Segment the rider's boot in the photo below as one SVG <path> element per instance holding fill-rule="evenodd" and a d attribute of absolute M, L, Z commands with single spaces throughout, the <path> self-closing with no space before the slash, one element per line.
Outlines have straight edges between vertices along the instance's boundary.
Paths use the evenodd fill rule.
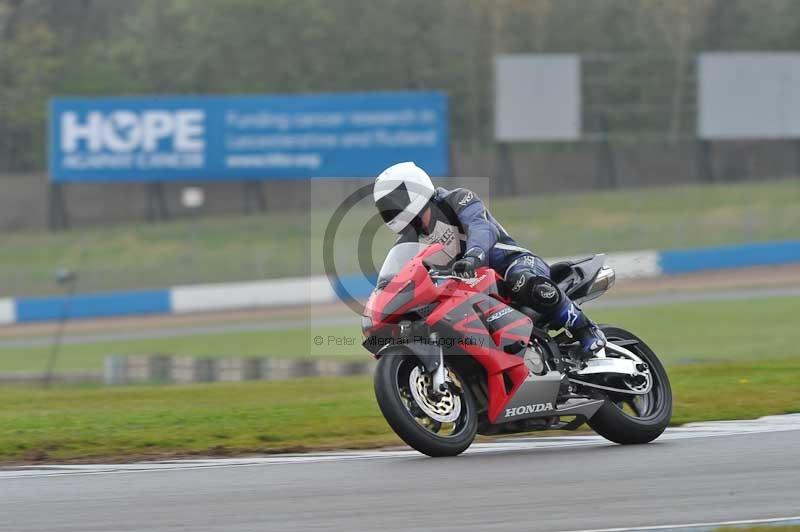
<path fill-rule="evenodd" d="M 559 309 L 554 313 L 553 317 L 550 321 L 550 327 L 555 329 L 563 327 L 569 331 L 571 335 L 579 341 L 584 355 L 589 356 L 594 356 L 604 349 L 607 343 L 605 335 L 599 327 L 592 321 L 587 316 L 580 308 L 567 298 L 565 298 Z"/>

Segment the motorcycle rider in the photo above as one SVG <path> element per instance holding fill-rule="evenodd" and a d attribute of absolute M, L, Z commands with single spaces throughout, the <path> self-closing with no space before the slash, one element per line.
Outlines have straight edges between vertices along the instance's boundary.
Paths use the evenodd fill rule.
<path fill-rule="evenodd" d="M 460 188 L 449 190 L 434 186 L 426 172 L 410 161 L 390 166 L 376 178 L 373 190 L 375 204 L 386 225 L 399 236 L 395 243 L 418 242 L 425 244 L 441 243 L 444 247 L 440 261 L 450 265 L 455 275 L 466 278 L 474 277 L 476 268 L 483 266 L 491 267 L 503 277 L 503 288 L 509 297 L 519 305 L 530 307 L 547 321 L 548 326 L 553 329 L 565 328 L 579 341 L 584 352 L 589 355 L 595 354 L 606 346 L 605 335 L 564 292 L 550 279 L 550 268 L 546 262 L 530 251 L 518 245 L 488 211 L 478 196 L 470 190 Z"/>

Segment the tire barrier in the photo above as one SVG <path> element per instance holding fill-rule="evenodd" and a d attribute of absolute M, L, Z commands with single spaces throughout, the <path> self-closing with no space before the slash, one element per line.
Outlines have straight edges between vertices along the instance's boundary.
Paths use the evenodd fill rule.
<path fill-rule="evenodd" d="M 146 384 L 184 384 L 208 382 L 276 381 L 296 378 L 368 375 L 374 371 L 375 362 L 371 360 L 357 361 L 347 361 L 277 358 L 203 358 L 155 355 L 112 356 L 105 359 L 101 382 L 107 385 Z"/>

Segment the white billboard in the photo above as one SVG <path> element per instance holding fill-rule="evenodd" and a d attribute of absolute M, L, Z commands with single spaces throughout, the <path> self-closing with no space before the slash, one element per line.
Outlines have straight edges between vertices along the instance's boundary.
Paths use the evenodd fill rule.
<path fill-rule="evenodd" d="M 701 139 L 732 139 L 783 138 L 800 137 L 800 53 L 756 52 L 752 53 L 705 53 L 698 56 L 698 90 L 697 133 Z"/>
<path fill-rule="evenodd" d="M 581 133 L 581 90 L 580 59 L 578 55 L 568 54 L 517 54 L 495 56 L 495 135 L 497 140 L 503 142 L 528 141 L 551 141 L 578 140 Z"/>

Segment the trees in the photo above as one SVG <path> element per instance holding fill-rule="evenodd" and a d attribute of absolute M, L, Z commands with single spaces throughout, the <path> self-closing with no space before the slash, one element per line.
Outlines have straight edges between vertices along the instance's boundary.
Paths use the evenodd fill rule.
<path fill-rule="evenodd" d="M 492 144 L 492 56 L 500 52 L 574 52 L 597 58 L 613 54 L 619 59 L 613 66 L 605 63 L 587 71 L 604 91 L 595 101 L 611 110 L 605 118 L 613 131 L 660 131 L 674 139 L 691 127 L 688 89 L 694 52 L 709 48 L 796 48 L 800 41 L 800 3 L 789 0 L 676 0 L 668 2 L 645 0 L 369 0 L 138 0 L 134 2 L 111 2 L 96 0 L 0 0 L 0 171 L 34 170 L 44 167 L 46 101 L 53 95 L 79 94 L 299 92 L 398 89 L 439 89 L 450 93 L 453 138 L 464 146 L 481 149 Z M 658 109 L 648 114 L 634 109 Z"/>

